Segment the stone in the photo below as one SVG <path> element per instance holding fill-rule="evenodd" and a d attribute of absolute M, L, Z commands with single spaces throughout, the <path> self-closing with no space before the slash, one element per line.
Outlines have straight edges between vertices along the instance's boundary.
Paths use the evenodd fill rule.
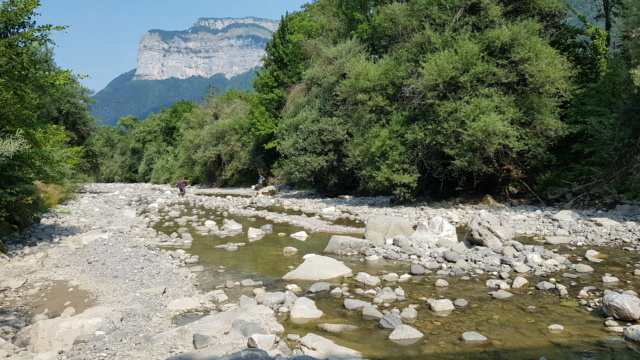
<path fill-rule="evenodd" d="M 497 291 L 491 293 L 491 294 L 494 299 L 496 299 L 500 300 L 509 298 L 513 296 L 513 294 L 508 292 L 504 290 L 499 290 Z"/>
<path fill-rule="evenodd" d="M 195 333 L 194 335 L 193 333 L 193 345 L 195 349 L 201 349 L 206 348 L 210 346 L 217 345 L 218 343 L 217 339 L 213 337 L 205 335 Z"/>
<path fill-rule="evenodd" d="M 344 307 L 349 310 L 354 310 L 365 307 L 366 306 L 371 306 L 371 303 L 356 299 L 345 299 L 344 302 Z"/>
<path fill-rule="evenodd" d="M 341 262 L 332 258 L 318 255 L 308 258 L 296 269 L 284 275 L 282 279 L 289 280 L 297 279 L 302 280 L 308 280 L 312 281 L 327 280 L 343 276 L 349 277 L 352 276 L 352 271 Z"/>
<path fill-rule="evenodd" d="M 394 330 L 397 326 L 402 325 L 402 321 L 401 317 L 395 314 L 387 314 L 382 317 L 379 322 L 379 326 L 383 328 L 384 329 L 389 329 Z"/>
<path fill-rule="evenodd" d="M 82 313 L 71 317 L 64 318 L 60 317 L 47 320 L 42 320 L 32 325 L 28 331 L 30 340 L 28 350 L 37 353 L 70 349 L 76 338 L 82 335 L 92 335 L 99 329 L 106 327 L 119 325 L 122 320 L 123 316 L 119 313 L 108 307 L 98 306 L 86 310 Z"/>
<path fill-rule="evenodd" d="M 483 210 L 482 210 L 468 222 L 465 236 L 465 240 L 477 245 L 493 248 L 499 248 L 503 246 L 503 242 L 510 240 L 514 237 L 513 229 L 506 224 L 502 222 L 499 218 L 492 214 Z"/>
<path fill-rule="evenodd" d="M 331 284 L 324 282 L 317 282 L 313 284 L 312 285 L 308 291 L 311 293 L 315 293 L 325 291 L 329 292 L 331 288 Z"/>
<path fill-rule="evenodd" d="M 640 342 L 640 325 L 630 325 L 632 326 L 625 327 L 623 333 L 625 338 L 636 342 Z"/>
<path fill-rule="evenodd" d="M 228 232 L 238 232 L 242 231 L 242 225 L 233 220 L 228 220 L 220 229 L 221 231 Z"/>
<path fill-rule="evenodd" d="M 424 267 L 418 264 L 412 264 L 410 268 L 410 274 L 415 275 L 424 275 L 425 273 L 425 271 Z"/>
<path fill-rule="evenodd" d="M 167 306 L 168 311 L 169 310 L 187 310 L 194 309 L 200 306 L 202 306 L 201 305 L 200 301 L 194 298 L 180 298 L 178 299 L 172 300 Z"/>
<path fill-rule="evenodd" d="M 266 235 L 266 233 L 260 229 L 250 227 L 247 232 L 247 234 L 249 241 L 255 241 L 260 239 Z"/>
<path fill-rule="evenodd" d="M 307 319 L 316 319 L 322 317 L 324 313 L 317 308 L 314 301 L 305 297 L 301 297 L 296 300 L 290 313 L 290 317 L 292 320 Z"/>
<path fill-rule="evenodd" d="M 602 310 L 606 315 L 618 320 L 633 321 L 640 319 L 640 298 L 632 295 L 620 294 L 612 292 L 604 295 L 602 299 Z"/>
<path fill-rule="evenodd" d="M 474 331 L 469 331 L 471 332 L 466 332 L 461 335 L 461 340 L 464 342 L 469 343 L 473 343 L 484 342 L 488 340 L 485 336 L 479 333 Z"/>
<path fill-rule="evenodd" d="M 375 286 L 379 284 L 381 280 L 377 277 L 368 274 L 363 272 L 359 272 L 361 273 L 358 273 L 355 279 L 357 281 L 369 286 Z"/>
<path fill-rule="evenodd" d="M 362 308 L 362 314 L 364 319 L 369 320 L 381 320 L 384 315 L 371 305 L 369 304 Z"/>
<path fill-rule="evenodd" d="M 257 303 L 268 307 L 273 309 L 282 304 L 284 304 L 287 299 L 286 293 L 282 292 L 266 292 L 257 295 L 255 299 Z"/>
<path fill-rule="evenodd" d="M 456 228 L 440 216 L 436 216 L 428 221 L 419 222 L 417 228 L 409 237 L 414 247 L 419 248 L 427 249 L 437 244 L 441 240 L 446 240 L 450 244 L 449 248 L 458 242 Z"/>
<path fill-rule="evenodd" d="M 413 307 L 408 307 L 404 309 L 403 309 L 400 315 L 402 320 L 405 321 L 412 321 L 416 319 L 418 315 L 418 314 L 417 310 Z"/>
<path fill-rule="evenodd" d="M 398 341 L 418 339 L 423 338 L 424 334 L 412 327 L 408 325 L 401 324 L 396 327 L 389 336 L 389 339 Z"/>
<path fill-rule="evenodd" d="M 440 300 L 435 300 L 431 301 L 430 306 L 431 310 L 438 313 L 451 311 L 455 308 L 451 300 L 447 299 L 438 299 Z"/>
<path fill-rule="evenodd" d="M 368 218 L 366 224 L 365 229 L 364 238 L 376 245 L 384 245 L 387 239 L 392 239 L 397 235 L 410 236 L 414 231 L 409 220 L 401 217 L 388 216 L 384 215 L 376 215 Z"/>
<path fill-rule="evenodd" d="M 338 334 L 346 332 L 358 330 L 358 327 L 356 326 L 351 325 L 347 324 L 333 324 L 326 323 L 322 324 L 319 324 L 318 327 L 323 330 L 330 333 L 334 334 Z"/>
<path fill-rule="evenodd" d="M 513 281 L 511 286 L 515 289 L 521 288 L 527 286 L 529 282 L 523 277 L 517 276 Z"/>
<path fill-rule="evenodd" d="M 584 264 L 577 264 L 575 268 L 575 271 L 579 273 L 590 273 L 594 271 L 594 270 L 591 266 Z"/>
<path fill-rule="evenodd" d="M 362 360 L 360 353 L 356 351 L 339 345 L 327 339 L 313 333 L 309 333 L 300 339 L 300 346 L 303 354 L 318 359 L 329 359 L 352 360 Z"/>
<path fill-rule="evenodd" d="M 261 349 L 262 350 L 269 351 L 274 348 L 277 341 L 277 336 L 273 334 L 254 334 L 249 337 L 248 342 L 248 346 L 251 348 Z"/>
<path fill-rule="evenodd" d="M 140 293 L 144 294 L 155 295 L 163 295 L 166 291 L 166 287 L 162 286 L 158 286 L 160 287 L 147 288 L 147 289 L 140 290 Z"/>
<path fill-rule="evenodd" d="M 552 333 L 561 333 L 563 330 L 564 332 L 564 326 L 557 324 L 553 324 L 548 326 L 548 330 Z"/>
<path fill-rule="evenodd" d="M 448 287 L 449 285 L 449 284 L 446 280 L 442 279 L 438 279 L 437 281 L 436 279 L 435 286 L 438 287 Z"/>
<path fill-rule="evenodd" d="M 307 239 L 308 235 L 305 231 L 301 231 L 294 233 L 289 236 L 291 237 L 303 241 Z"/>
<path fill-rule="evenodd" d="M 372 242 L 368 240 L 347 236 L 334 235 L 330 238 L 329 242 L 323 251 L 323 253 L 327 254 L 331 254 L 342 255 L 349 253 L 364 253 L 365 251 L 373 246 Z"/>
<path fill-rule="evenodd" d="M 552 216 L 551 219 L 561 222 L 574 222 L 580 219 L 580 215 L 570 210 L 562 210 Z"/>
<path fill-rule="evenodd" d="M 545 244 L 552 245 L 557 245 L 566 244 L 570 243 L 575 240 L 574 238 L 566 236 L 547 236 L 545 239 Z"/>
<path fill-rule="evenodd" d="M 294 247 L 285 247 L 283 250 L 283 254 L 288 255 L 292 255 L 298 252 L 298 249 Z"/>
<path fill-rule="evenodd" d="M 466 307 L 468 304 L 469 303 L 468 300 L 464 299 L 456 299 L 453 303 L 455 307 L 462 308 Z"/>

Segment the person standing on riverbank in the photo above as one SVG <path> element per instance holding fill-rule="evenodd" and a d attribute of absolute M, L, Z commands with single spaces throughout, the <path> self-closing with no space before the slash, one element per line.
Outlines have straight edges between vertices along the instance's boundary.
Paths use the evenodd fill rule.
<path fill-rule="evenodd" d="M 189 180 L 188 180 L 183 177 L 181 177 L 176 184 L 176 186 L 179 190 L 179 195 L 180 197 L 184 197 L 186 192 L 185 187 L 186 189 L 186 182 L 191 181 Z"/>

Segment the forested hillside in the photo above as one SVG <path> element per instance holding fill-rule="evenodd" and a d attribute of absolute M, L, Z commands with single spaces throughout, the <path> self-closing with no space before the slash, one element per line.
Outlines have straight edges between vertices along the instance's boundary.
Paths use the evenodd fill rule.
<path fill-rule="evenodd" d="M 176 101 L 186 100 L 201 103 L 208 91 L 221 93 L 233 89 L 245 92 L 251 88 L 252 81 L 255 76 L 255 69 L 227 80 L 224 75 L 220 74 L 207 78 L 196 76 L 185 79 L 172 78 L 163 80 L 132 80 L 135 73 L 135 69 L 119 76 L 108 84 L 104 89 L 95 94 L 92 98 L 96 103 L 91 106 L 91 114 L 104 125 L 114 126 L 122 116 L 135 116 L 141 119 L 146 118 L 149 114 L 158 112 L 163 108 L 170 108 Z"/>

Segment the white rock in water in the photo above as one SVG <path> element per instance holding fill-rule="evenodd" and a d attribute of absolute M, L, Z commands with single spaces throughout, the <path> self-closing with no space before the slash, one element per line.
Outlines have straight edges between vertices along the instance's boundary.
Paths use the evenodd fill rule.
<path fill-rule="evenodd" d="M 290 235 L 290 236 L 299 240 L 307 240 L 305 239 L 309 236 L 308 235 L 305 231 L 301 231 Z"/>
<path fill-rule="evenodd" d="M 548 330 L 552 333 L 559 333 L 563 331 L 564 330 L 564 326 L 557 324 L 553 324 L 548 326 Z"/>
<path fill-rule="evenodd" d="M 485 336 L 479 333 L 474 331 L 469 331 L 471 332 L 466 332 L 461 335 L 461 337 L 462 341 L 467 342 L 483 342 L 488 340 Z"/>

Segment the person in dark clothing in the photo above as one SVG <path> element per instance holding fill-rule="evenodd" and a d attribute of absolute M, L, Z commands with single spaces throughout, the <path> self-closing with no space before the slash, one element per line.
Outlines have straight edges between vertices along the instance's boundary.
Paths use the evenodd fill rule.
<path fill-rule="evenodd" d="M 263 183 L 265 179 L 263 175 L 259 173 L 259 176 L 257 190 L 262 189 L 263 185 Z"/>
<path fill-rule="evenodd" d="M 186 186 L 186 182 L 190 181 L 191 180 L 187 180 L 183 177 L 181 178 L 180 178 L 176 184 L 176 186 L 179 190 L 179 196 L 182 197 L 184 196 L 186 192 L 185 190 Z"/>

